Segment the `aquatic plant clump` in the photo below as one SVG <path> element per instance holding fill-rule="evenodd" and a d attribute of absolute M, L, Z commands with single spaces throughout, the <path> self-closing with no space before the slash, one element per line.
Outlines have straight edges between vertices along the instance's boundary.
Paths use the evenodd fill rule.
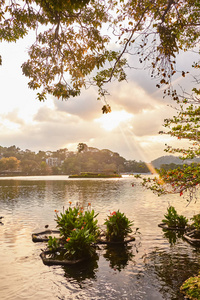
<path fill-rule="evenodd" d="M 200 230 L 200 214 L 198 214 L 194 215 L 191 219 L 193 222 L 191 225 L 191 227 L 194 227 L 195 229 Z"/>
<path fill-rule="evenodd" d="M 165 219 L 164 219 L 161 221 L 169 227 L 176 228 L 184 228 L 186 227 L 188 223 L 188 219 L 182 215 L 178 215 L 177 211 L 176 210 L 173 206 L 169 206 L 167 210 L 167 214 L 164 215 Z"/>
<path fill-rule="evenodd" d="M 56 212 L 56 216 L 55 221 L 57 222 L 57 226 L 60 232 L 61 237 L 65 240 L 68 238 L 73 229 L 80 229 L 83 227 L 96 237 L 99 235 L 99 228 L 97 224 L 99 222 L 94 218 L 96 218 L 98 214 L 95 214 L 93 209 L 91 209 L 91 205 L 89 202 L 86 211 L 83 210 L 83 207 L 80 207 L 77 202 L 76 206 L 72 207 L 71 206 L 71 201 L 70 204 L 69 208 L 65 210 L 65 212 L 59 214 L 58 216 L 58 211 L 54 211 Z"/>
<path fill-rule="evenodd" d="M 95 253 L 95 249 L 94 245 L 95 239 L 94 235 L 89 232 L 90 231 L 83 227 L 80 229 L 74 229 L 69 236 L 66 241 L 67 243 L 63 247 L 67 250 L 66 255 L 70 258 L 75 259 L 79 259 L 85 257 L 92 257 Z"/>
<path fill-rule="evenodd" d="M 98 214 L 95 214 L 93 209 L 91 209 L 91 205 L 89 202 L 85 212 L 82 207 L 80 207 L 78 203 L 73 207 L 71 207 L 72 202 L 69 202 L 69 208 L 64 211 L 64 212 L 59 214 L 59 211 L 55 210 L 56 216 L 55 220 L 60 233 L 60 238 L 55 238 L 49 237 L 48 244 L 48 248 L 52 253 L 53 257 L 57 253 L 59 248 L 62 248 L 62 253 L 64 250 L 64 256 L 70 259 L 75 260 L 93 256 L 95 252 L 94 244 L 100 232 L 97 222 L 96 218 Z"/>
<path fill-rule="evenodd" d="M 136 239 L 127 235 L 132 232 L 131 226 L 134 224 L 125 215 L 119 211 L 111 213 L 105 221 L 106 229 L 106 233 L 100 231 L 96 218 L 98 214 L 95 214 L 93 209 L 91 209 L 91 205 L 89 202 L 85 212 L 77 203 L 73 208 L 70 201 L 69 208 L 59 214 L 59 212 L 55 209 L 56 216 L 55 220 L 60 233 L 60 237 L 49 237 L 48 244 L 48 251 L 44 251 L 42 255 L 43 261 L 48 260 L 45 262 L 49 264 L 54 263 L 59 264 L 62 262 L 68 264 L 68 260 L 79 261 L 93 257 L 96 253 L 96 243 L 115 243 L 124 244 Z M 101 239 L 105 237 L 106 241 Z M 50 254 L 50 258 L 46 257 Z"/>
<path fill-rule="evenodd" d="M 105 226 L 106 224 L 106 236 L 107 240 L 113 242 L 111 241 L 123 242 L 125 238 L 128 234 L 132 232 L 131 226 L 133 225 L 133 222 L 128 219 L 125 215 L 118 210 L 111 213 L 110 216 L 108 216 L 104 223 Z"/>
<path fill-rule="evenodd" d="M 193 277 L 191 277 L 185 281 L 182 285 L 180 289 L 187 297 L 188 298 L 192 300 L 196 300 L 200 299 L 200 275 Z"/>
<path fill-rule="evenodd" d="M 55 237 L 49 236 L 48 245 L 48 249 L 53 252 L 56 252 L 59 246 L 59 240 Z"/>

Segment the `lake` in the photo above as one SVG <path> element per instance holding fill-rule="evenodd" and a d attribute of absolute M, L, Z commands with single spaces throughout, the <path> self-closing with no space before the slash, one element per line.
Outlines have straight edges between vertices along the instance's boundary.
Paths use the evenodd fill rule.
<path fill-rule="evenodd" d="M 185 198 L 175 195 L 158 196 L 140 186 L 134 177 L 125 177 L 118 179 L 70 179 L 66 176 L 48 176 L 42 177 L 0 178 L 0 216 L 4 217 L 0 226 L 0 264 L 1 268 L 0 277 L 0 299 L 4 300 L 11 299 L 18 300 L 27 299 L 31 300 L 80 299 L 133 299 L 137 300 L 184 299 L 183 295 L 179 292 L 179 286 L 189 277 L 198 273 L 200 265 L 200 250 L 190 245 L 180 236 L 168 236 L 158 226 L 167 210 L 169 204 L 174 206 L 179 214 L 183 214 L 189 218 L 200 211 L 200 204 L 192 202 L 188 207 Z M 70 200 L 74 205 L 78 201 L 85 209 L 90 201 L 92 207 L 98 215 L 99 226 L 103 224 L 106 217 L 112 212 L 118 209 L 126 214 L 129 219 L 134 221 L 133 231 L 138 227 L 140 234 L 136 234 L 136 240 L 124 248 L 114 249 L 101 245 L 97 251 L 98 256 L 95 260 L 84 263 L 76 267 L 50 266 L 44 265 L 40 257 L 41 249 L 45 249 L 45 243 L 32 243 L 31 234 L 44 231 L 47 224 L 51 230 L 56 228 L 54 209 L 62 212 L 63 206 L 67 208 Z"/>

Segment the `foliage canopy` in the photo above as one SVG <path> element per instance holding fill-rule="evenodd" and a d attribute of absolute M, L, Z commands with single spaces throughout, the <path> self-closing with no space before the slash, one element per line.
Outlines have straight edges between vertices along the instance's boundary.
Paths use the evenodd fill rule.
<path fill-rule="evenodd" d="M 127 54 L 137 55 L 142 67 L 151 69 L 151 76 L 158 79 L 158 87 L 164 84 L 168 86 L 168 92 L 172 94 L 170 87 L 170 81 L 176 70 L 176 56 L 179 52 L 195 48 L 199 41 L 200 5 L 198 0 L 161 0 L 157 1 L 153 0 L 73 0 L 66 1 L 62 0 L 35 0 L 9 1 L 1 0 L 0 5 L 0 41 L 15 42 L 19 39 L 24 37 L 31 31 L 35 30 L 35 40 L 29 49 L 29 59 L 21 65 L 23 74 L 29 78 L 29 87 L 34 90 L 38 90 L 37 96 L 39 100 L 44 100 L 47 94 L 51 94 L 56 97 L 66 99 L 79 95 L 83 87 L 93 84 L 99 88 L 99 97 L 105 97 L 108 91 L 103 87 L 115 77 L 120 81 L 127 79 L 125 69 L 128 65 Z M 110 107 L 106 104 L 103 108 L 104 113 L 110 112 Z M 173 98 L 177 99 L 176 91 L 173 91 Z M 116 48 L 112 43 L 116 40 Z M 182 71 L 182 76 L 185 76 L 185 71 Z"/>

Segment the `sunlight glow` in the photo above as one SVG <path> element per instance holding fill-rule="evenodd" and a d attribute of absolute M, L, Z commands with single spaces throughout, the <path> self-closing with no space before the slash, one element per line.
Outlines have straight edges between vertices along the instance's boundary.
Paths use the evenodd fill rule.
<path fill-rule="evenodd" d="M 128 129 L 129 135 L 128 133 L 129 137 L 131 133 L 131 135 L 132 138 L 127 138 L 127 136 L 123 129 L 122 129 L 120 125 L 121 132 L 123 136 L 124 140 L 129 148 L 134 148 L 131 146 L 131 142 L 140 154 L 143 159 L 144 162 L 151 173 L 151 174 L 155 175 L 159 175 L 158 174 L 156 170 L 153 165 L 149 162 L 147 162 L 147 157 L 144 148 L 141 147 L 140 144 L 132 130 Z M 163 185 L 163 180 L 162 183 Z"/>
<path fill-rule="evenodd" d="M 127 111 L 121 110 L 123 111 L 113 111 L 110 113 L 102 115 L 100 118 L 94 120 L 95 122 L 99 122 L 102 128 L 103 128 L 107 131 L 111 131 L 117 127 L 120 123 L 128 121 L 132 118 L 133 118 L 133 115 L 129 113 L 125 112 Z"/>

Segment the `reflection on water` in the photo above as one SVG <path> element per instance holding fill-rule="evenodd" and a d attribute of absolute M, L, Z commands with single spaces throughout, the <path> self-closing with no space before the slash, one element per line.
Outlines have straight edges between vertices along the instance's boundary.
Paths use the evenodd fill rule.
<path fill-rule="evenodd" d="M 182 294 L 181 296 L 178 289 L 176 285 L 181 286 L 183 282 L 189 277 L 193 275 L 198 273 L 199 269 L 199 265 L 200 261 L 199 262 L 200 255 L 199 257 L 200 252 L 195 250 L 190 253 L 188 253 L 182 249 L 175 248 L 175 249 L 172 248 L 170 252 L 164 251 L 154 251 L 149 254 L 149 264 L 145 266 L 147 271 L 155 275 L 160 283 L 160 291 L 166 298 L 175 300 L 179 299 L 183 299 Z"/>
<path fill-rule="evenodd" d="M 0 247 L 1 251 L 0 262 L 1 266 L 0 279 L 0 299 L 28 299 L 32 300 L 43 299 L 53 300 L 58 299 L 133 299 L 137 300 L 184 299 L 183 295 L 179 292 L 179 288 L 183 281 L 190 276 L 198 273 L 200 261 L 200 250 L 190 245 L 183 240 L 180 233 L 164 232 L 157 226 L 163 218 L 169 203 L 175 207 L 179 213 L 184 215 L 189 219 L 195 214 L 199 213 L 199 203 L 192 203 L 188 206 L 180 196 L 170 195 L 159 197 L 137 185 L 132 186 L 133 178 L 109 179 L 69 179 L 65 177 L 54 177 L 44 178 L 25 178 L 0 180 L 0 216 L 5 216 L 1 221 L 5 224 L 0 227 Z M 67 207 L 70 200 L 73 204 L 78 201 L 85 209 L 90 201 L 93 209 L 98 213 L 98 219 L 100 226 L 111 212 L 118 209 L 126 214 L 129 219 L 134 221 L 133 231 L 138 227 L 141 235 L 136 235 L 136 241 L 131 243 L 124 247 L 115 248 L 102 245 L 97 251 L 97 258 L 76 267 L 45 266 L 40 257 L 41 249 L 45 248 L 45 243 L 33 243 L 31 239 L 31 233 L 43 231 L 46 224 L 51 229 L 55 229 L 54 210 L 63 211 L 63 206 Z"/>
<path fill-rule="evenodd" d="M 163 233 L 164 233 L 163 236 L 164 237 L 167 239 L 170 244 L 171 245 L 176 244 L 176 243 L 179 239 L 183 238 L 184 232 L 185 231 L 177 231 L 162 229 Z"/>
<path fill-rule="evenodd" d="M 107 245 L 105 248 L 106 251 L 105 252 L 104 256 L 109 263 L 109 265 L 112 269 L 120 271 L 126 267 L 130 261 L 133 261 L 134 255 L 132 251 L 133 247 L 132 245 L 123 245 L 119 246 Z"/>
<path fill-rule="evenodd" d="M 65 273 L 64 275 L 67 280 L 73 280 L 78 283 L 80 284 L 88 279 L 92 279 L 96 280 L 96 275 L 98 268 L 98 264 L 99 256 L 97 253 L 91 260 L 87 261 L 85 261 L 77 265 L 72 266 L 74 267 L 68 266 L 64 266 L 62 267 Z"/>

